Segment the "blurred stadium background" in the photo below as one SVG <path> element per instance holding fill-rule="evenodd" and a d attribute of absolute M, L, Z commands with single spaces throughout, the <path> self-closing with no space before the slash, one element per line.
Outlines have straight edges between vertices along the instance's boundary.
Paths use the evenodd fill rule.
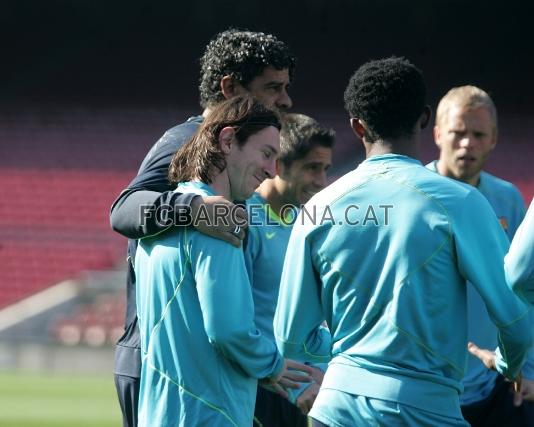
<path fill-rule="evenodd" d="M 395 54 L 408 57 L 424 71 L 433 108 L 449 87 L 471 83 L 490 91 L 500 112 L 500 139 L 489 165 L 489 171 L 518 185 L 528 203 L 534 195 L 534 124 L 534 91 L 532 83 L 531 5 L 517 1 L 493 2 L 446 0 L 398 2 L 393 0 L 328 2 L 324 0 L 251 2 L 206 0 L 201 2 L 97 1 L 20 1 L 3 1 L 0 6 L 0 38 L 3 42 L 0 84 L 0 426 L 63 425 L 120 425 L 120 419 L 112 382 L 113 344 L 121 334 L 124 314 L 125 240 L 110 230 L 108 216 L 110 204 L 131 179 L 149 148 L 168 128 L 199 112 L 197 99 L 198 59 L 210 37 L 230 26 L 274 33 L 289 44 L 300 59 L 292 92 L 294 111 L 308 114 L 338 131 L 332 179 L 355 167 L 363 157 L 363 150 L 350 132 L 342 103 L 344 87 L 355 68 L 366 60 Z M 437 156 L 429 129 L 425 134 L 422 161 L 430 161 Z"/>

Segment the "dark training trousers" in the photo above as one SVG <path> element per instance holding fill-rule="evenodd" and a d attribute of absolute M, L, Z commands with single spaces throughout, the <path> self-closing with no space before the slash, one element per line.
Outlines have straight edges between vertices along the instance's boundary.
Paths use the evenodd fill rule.
<path fill-rule="evenodd" d="M 495 387 L 489 397 L 482 402 L 462 407 L 462 413 L 466 421 L 470 423 L 472 427 L 534 427 L 534 403 L 525 401 L 520 407 L 513 406 L 513 393 L 510 391 L 511 387 L 511 383 L 504 381 L 503 377 L 499 376 L 496 381 Z"/>
<path fill-rule="evenodd" d="M 123 417 L 123 427 L 137 427 L 138 421 L 138 404 L 139 394 L 140 378 L 131 377 L 124 375 L 115 374 L 114 377 L 115 384 Z"/>
<path fill-rule="evenodd" d="M 303 415 L 299 408 L 277 394 L 258 386 L 254 416 L 253 427 L 308 427 L 308 420 L 307 416 Z"/>

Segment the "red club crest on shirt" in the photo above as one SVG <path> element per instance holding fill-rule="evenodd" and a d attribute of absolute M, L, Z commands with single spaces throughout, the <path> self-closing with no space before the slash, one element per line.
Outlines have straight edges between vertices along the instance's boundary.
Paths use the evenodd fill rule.
<path fill-rule="evenodd" d="M 509 227 L 507 219 L 505 217 L 501 217 L 500 216 L 499 221 L 502 227 L 505 231 L 507 231 Z"/>

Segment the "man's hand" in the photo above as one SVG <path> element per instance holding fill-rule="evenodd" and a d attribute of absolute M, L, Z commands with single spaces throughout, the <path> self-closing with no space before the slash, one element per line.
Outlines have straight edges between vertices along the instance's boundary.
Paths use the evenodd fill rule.
<path fill-rule="evenodd" d="M 288 398 L 288 394 L 286 390 L 288 388 L 298 389 L 301 386 L 297 383 L 304 383 L 313 381 L 312 376 L 314 370 L 310 366 L 288 359 L 284 359 L 284 367 L 280 373 L 275 377 L 265 378 L 260 381 L 260 385 L 280 395 L 286 399 Z"/>
<path fill-rule="evenodd" d="M 307 387 L 305 391 L 300 394 L 295 403 L 296 405 L 304 415 L 307 415 L 311 409 L 320 389 L 320 384 L 314 383 Z"/>
<path fill-rule="evenodd" d="M 468 346 L 468 351 L 473 355 L 479 359 L 488 369 L 496 371 L 495 352 L 485 349 L 480 348 L 475 344 L 469 341 Z M 517 397 L 518 400 L 517 393 L 520 393 L 523 388 L 523 380 L 521 374 L 519 374 L 518 377 L 513 380 L 513 386 L 516 396 L 514 396 L 514 405 Z M 532 390 L 527 392 L 527 395 L 531 395 Z M 520 403 L 515 406 L 518 406 L 522 403 Z M 533 383 L 532 380 L 528 382 Z M 521 397 L 521 402 L 523 400 Z M 531 400 L 530 398 L 527 399 Z"/>
<path fill-rule="evenodd" d="M 514 382 L 514 406 L 518 407 L 522 404 L 524 400 L 534 401 L 534 381 L 523 378 L 518 388 L 516 390 L 516 386 Z"/>
<path fill-rule="evenodd" d="M 199 231 L 212 237 L 226 241 L 237 247 L 240 247 L 241 241 L 245 238 L 248 221 L 246 210 L 242 207 L 234 204 L 228 201 L 221 196 L 208 196 L 204 197 L 198 196 L 193 199 L 191 203 L 191 215 L 193 222 L 193 226 Z M 237 226 L 240 232 L 234 234 Z"/>
<path fill-rule="evenodd" d="M 320 369 L 314 368 L 313 369 L 312 377 L 315 383 L 309 386 L 300 394 L 295 403 L 304 415 L 307 415 L 311 409 L 320 389 L 324 374 Z"/>
<path fill-rule="evenodd" d="M 469 342 L 467 347 L 469 352 L 474 356 L 478 358 L 488 369 L 496 371 L 495 352 L 486 349 L 482 349 L 472 342 Z"/>

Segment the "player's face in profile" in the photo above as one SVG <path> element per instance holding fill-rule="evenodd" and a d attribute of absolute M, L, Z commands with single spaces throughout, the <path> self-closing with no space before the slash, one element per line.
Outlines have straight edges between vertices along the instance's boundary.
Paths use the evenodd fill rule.
<path fill-rule="evenodd" d="M 227 158 L 227 166 L 232 198 L 235 200 L 244 200 L 250 197 L 254 191 L 265 179 L 274 177 L 276 173 L 276 159 L 278 158 L 280 149 L 279 136 L 279 132 L 277 128 L 270 126 L 250 136 L 242 147 L 238 147 L 237 142 Z"/>
<path fill-rule="evenodd" d="M 284 193 L 288 202 L 298 206 L 304 204 L 316 193 L 323 189 L 327 184 L 327 171 L 330 167 L 332 162 L 332 148 L 315 145 L 307 154 L 305 157 L 293 161 L 289 168 L 281 165 L 279 174 L 285 185 Z"/>
<path fill-rule="evenodd" d="M 278 70 L 271 66 L 267 66 L 260 75 L 254 78 L 246 87 L 248 91 L 253 97 L 264 105 L 269 108 L 275 107 L 282 110 L 289 109 L 292 105 L 292 100 L 288 94 L 289 80 L 289 73 L 287 69 Z"/>
<path fill-rule="evenodd" d="M 485 106 L 472 109 L 453 107 L 452 106 L 435 129 L 435 137 L 436 143 L 440 149 L 439 172 L 448 176 L 477 186 L 479 175 L 490 153 L 496 145 L 496 131 L 490 112 Z"/>

